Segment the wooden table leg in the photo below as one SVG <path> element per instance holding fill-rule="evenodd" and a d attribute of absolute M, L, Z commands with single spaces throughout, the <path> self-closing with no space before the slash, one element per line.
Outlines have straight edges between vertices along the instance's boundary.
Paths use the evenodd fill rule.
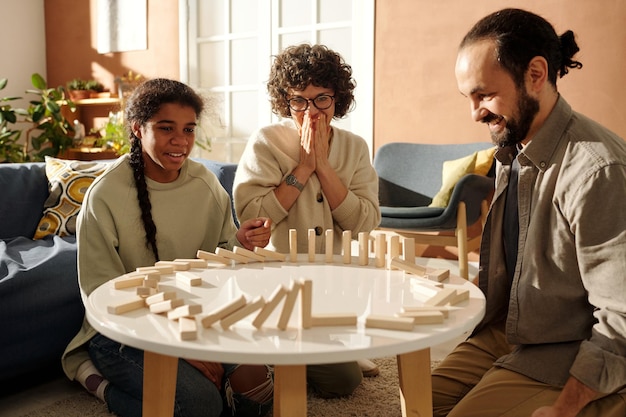
<path fill-rule="evenodd" d="M 402 417 L 432 417 L 432 389 L 430 359 L 430 349 L 427 348 L 419 351 L 398 355 L 397 360 L 402 413 Z"/>
<path fill-rule="evenodd" d="M 178 358 L 145 351 L 144 350 L 143 402 L 143 409 L 142 413 L 143 417 L 172 417 L 174 414 L 174 405 L 178 363 Z"/>
<path fill-rule="evenodd" d="M 306 365 L 275 365 L 274 370 L 274 402 L 273 406 L 274 410 L 273 415 L 276 417 L 286 417 L 299 416 L 306 417 L 307 413 L 306 384 Z"/>

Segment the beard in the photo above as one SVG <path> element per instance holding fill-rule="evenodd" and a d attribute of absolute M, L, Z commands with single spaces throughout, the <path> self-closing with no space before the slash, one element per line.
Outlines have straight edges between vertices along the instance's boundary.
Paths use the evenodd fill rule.
<path fill-rule="evenodd" d="M 500 133 L 491 132 L 491 138 L 493 143 L 500 147 L 513 146 L 523 141 L 526 137 L 530 129 L 532 123 L 539 110 L 539 101 L 530 97 L 524 89 L 518 89 L 519 99 L 518 97 L 517 115 L 506 121 L 506 125 L 504 131 Z M 505 118 L 500 115 L 490 114 L 482 121 L 488 123 L 492 121 Z"/>

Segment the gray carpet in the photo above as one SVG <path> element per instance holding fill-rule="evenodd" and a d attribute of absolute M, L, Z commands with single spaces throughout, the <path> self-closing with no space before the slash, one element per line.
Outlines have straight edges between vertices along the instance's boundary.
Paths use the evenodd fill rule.
<path fill-rule="evenodd" d="M 401 412 L 397 376 L 397 369 L 395 357 L 390 357 L 372 360 L 380 366 L 380 375 L 372 378 L 364 378 L 363 382 L 350 397 L 330 400 L 321 399 L 313 395 L 308 395 L 308 417 L 392 417 L 401 416 Z M 105 405 L 94 397 L 84 391 L 75 395 L 19 417 L 115 417 L 114 414 L 108 413 Z"/>

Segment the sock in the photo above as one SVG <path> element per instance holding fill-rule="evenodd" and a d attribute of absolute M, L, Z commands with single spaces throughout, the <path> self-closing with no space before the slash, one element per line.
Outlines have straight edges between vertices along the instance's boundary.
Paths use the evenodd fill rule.
<path fill-rule="evenodd" d="M 91 360 L 87 360 L 80 365 L 77 372 L 76 379 L 86 390 L 104 402 L 104 393 L 106 388 L 109 383 L 98 371 L 93 364 Z"/>

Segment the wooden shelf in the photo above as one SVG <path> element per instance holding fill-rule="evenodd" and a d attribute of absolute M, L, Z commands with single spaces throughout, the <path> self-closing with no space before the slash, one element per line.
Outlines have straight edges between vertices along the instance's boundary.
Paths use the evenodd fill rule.
<path fill-rule="evenodd" d="M 89 99 L 84 99 L 73 101 L 78 106 L 87 106 L 108 105 L 112 105 L 119 104 L 120 102 L 119 98 L 87 98 Z"/>

